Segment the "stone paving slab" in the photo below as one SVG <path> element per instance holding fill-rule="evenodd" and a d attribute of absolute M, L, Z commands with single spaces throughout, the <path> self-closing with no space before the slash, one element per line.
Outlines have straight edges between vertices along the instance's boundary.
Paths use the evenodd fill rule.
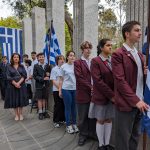
<path fill-rule="evenodd" d="M 3 103 L 4 102 L 0 101 L 0 150 L 96 150 L 98 145 L 98 142 L 93 140 L 88 140 L 86 144 L 80 148 L 77 144 L 78 140 L 78 134 L 74 134 L 72 135 L 65 133 L 65 128 L 64 124 L 61 128 L 55 128 L 53 127 L 52 116 L 51 119 L 47 119 L 40 121 L 35 110 L 34 109 L 32 113 L 30 113 L 30 107 L 26 107 L 24 110 L 25 119 L 22 121 L 17 121 L 19 122 L 14 121 L 14 114 L 13 110 L 7 110 L 3 109 Z M 139 149 L 137 150 L 142 150 L 142 142 L 140 142 Z M 148 144 L 148 150 L 150 149 L 150 141 Z M 112 137 L 112 143 L 114 143 L 113 136 Z"/>

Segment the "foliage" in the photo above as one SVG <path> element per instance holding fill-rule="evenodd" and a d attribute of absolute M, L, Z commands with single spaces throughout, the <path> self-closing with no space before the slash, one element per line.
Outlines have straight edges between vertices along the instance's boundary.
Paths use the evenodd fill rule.
<path fill-rule="evenodd" d="M 13 16 L 12 16 L 5 18 L 1 18 L 0 21 L 0 26 L 8 27 L 11 28 L 21 28 L 22 26 L 20 20 Z"/>
<path fill-rule="evenodd" d="M 114 36 L 116 32 L 117 28 L 117 20 L 116 16 L 111 8 L 105 10 L 104 11 L 99 13 L 99 38 L 108 38 L 112 39 Z"/>
<path fill-rule="evenodd" d="M 71 44 L 72 46 L 71 42 L 71 38 L 69 32 L 69 30 L 67 24 L 65 24 L 65 52 L 69 51 L 69 49 L 70 51 L 72 47 Z"/>

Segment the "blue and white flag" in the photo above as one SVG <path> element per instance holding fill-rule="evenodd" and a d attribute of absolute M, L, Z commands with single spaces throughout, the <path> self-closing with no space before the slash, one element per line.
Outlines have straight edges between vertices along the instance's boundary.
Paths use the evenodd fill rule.
<path fill-rule="evenodd" d="M 7 56 L 8 61 L 10 61 L 11 55 L 14 53 L 19 53 L 22 57 L 23 52 L 22 43 L 22 30 L 20 29 L 10 28 L 4 27 L 0 27 L 0 47 L 2 51 L 2 56 Z"/>
<path fill-rule="evenodd" d="M 50 60 L 50 64 L 53 65 L 57 64 L 55 62 L 55 57 L 59 55 L 61 55 L 61 53 L 58 42 L 55 32 L 53 25 L 51 25 L 51 36 L 50 34 L 51 38 L 49 37 L 49 33 L 46 34 L 45 43 L 44 53 L 46 60 L 45 60 L 48 64 L 48 60 Z M 50 55 L 49 52 L 49 43 L 50 45 Z M 47 58 L 50 57 L 49 59 Z"/>
<path fill-rule="evenodd" d="M 150 57 L 149 55 L 148 65 L 148 69 L 146 83 L 144 93 L 144 100 L 149 106 L 150 104 Z M 150 109 L 147 113 L 146 111 L 144 115 L 143 114 L 142 123 L 142 131 L 146 131 L 149 136 L 150 136 Z M 143 54 L 146 55 L 146 52 L 148 48 L 148 44 L 150 44 L 150 43 L 147 42 L 147 40 L 148 28 L 146 28 L 144 40 L 144 44 L 142 50 Z M 150 53 L 150 50 L 149 51 Z"/>

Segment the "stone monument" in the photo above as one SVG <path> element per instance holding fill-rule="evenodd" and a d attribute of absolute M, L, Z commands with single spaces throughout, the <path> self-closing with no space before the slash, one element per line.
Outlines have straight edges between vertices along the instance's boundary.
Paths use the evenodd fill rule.
<path fill-rule="evenodd" d="M 44 40 L 45 42 L 46 28 L 46 24 L 45 13 L 45 9 L 43 8 L 38 7 L 34 7 L 32 11 L 32 27 L 33 43 L 33 51 L 34 51 L 38 52 L 36 53 L 43 52 L 43 49 L 45 45 L 45 44 Z"/>
<path fill-rule="evenodd" d="M 81 54 L 80 48 L 80 44 L 84 41 L 87 40 L 91 42 L 93 46 L 92 56 L 96 56 L 97 52 L 97 47 L 96 49 L 98 42 L 98 0 L 76 0 L 74 1 L 73 2 L 73 19 L 74 23 L 73 38 L 73 48 L 76 53 L 76 54 L 79 58 Z"/>
<path fill-rule="evenodd" d="M 126 14 L 127 21 L 135 20 L 140 22 L 141 23 L 142 31 L 142 39 L 138 45 L 138 48 L 141 49 L 144 41 L 144 37 L 145 31 L 147 25 L 148 17 L 148 4 L 149 0 L 127 0 L 127 4 L 126 9 L 127 7 Z"/>
<path fill-rule="evenodd" d="M 33 47 L 32 32 L 32 22 L 31 18 L 27 17 L 29 18 L 24 18 L 23 21 L 23 46 L 24 52 L 26 55 L 27 53 L 30 58 L 31 52 L 33 51 Z"/>

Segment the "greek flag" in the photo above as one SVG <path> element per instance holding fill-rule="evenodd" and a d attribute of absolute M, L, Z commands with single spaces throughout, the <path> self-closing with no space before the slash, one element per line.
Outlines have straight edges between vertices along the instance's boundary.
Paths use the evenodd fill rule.
<path fill-rule="evenodd" d="M 8 61 L 10 61 L 11 55 L 16 52 L 17 53 L 19 53 L 22 57 L 23 52 L 22 43 L 22 30 L 20 29 L 10 28 L 4 27 L 0 27 L 0 48 L 2 52 L 2 56 L 7 56 Z"/>
<path fill-rule="evenodd" d="M 146 83 L 144 93 L 144 100 L 149 106 L 150 104 L 150 57 L 149 55 L 148 65 L 148 69 Z M 142 123 L 142 131 L 146 131 L 149 136 L 150 136 L 150 109 L 147 113 L 146 111 L 144 115 L 143 114 Z M 144 44 L 142 50 L 143 54 L 146 55 L 146 51 L 148 47 L 148 43 L 149 45 L 150 43 L 147 42 L 147 40 L 148 28 L 146 28 L 144 40 Z"/>
<path fill-rule="evenodd" d="M 57 64 L 55 62 L 55 58 L 57 55 L 61 55 L 61 53 L 58 42 L 55 32 L 53 25 L 51 25 L 51 33 L 49 29 L 46 35 L 45 42 L 44 54 L 45 56 L 45 60 L 48 64 L 48 60 L 50 60 L 50 64 L 53 65 Z M 50 54 L 49 51 L 49 43 L 50 45 Z M 50 33 L 51 35 L 49 35 Z M 49 37 L 51 36 L 51 38 Z M 48 58 L 49 57 L 51 58 Z"/>

